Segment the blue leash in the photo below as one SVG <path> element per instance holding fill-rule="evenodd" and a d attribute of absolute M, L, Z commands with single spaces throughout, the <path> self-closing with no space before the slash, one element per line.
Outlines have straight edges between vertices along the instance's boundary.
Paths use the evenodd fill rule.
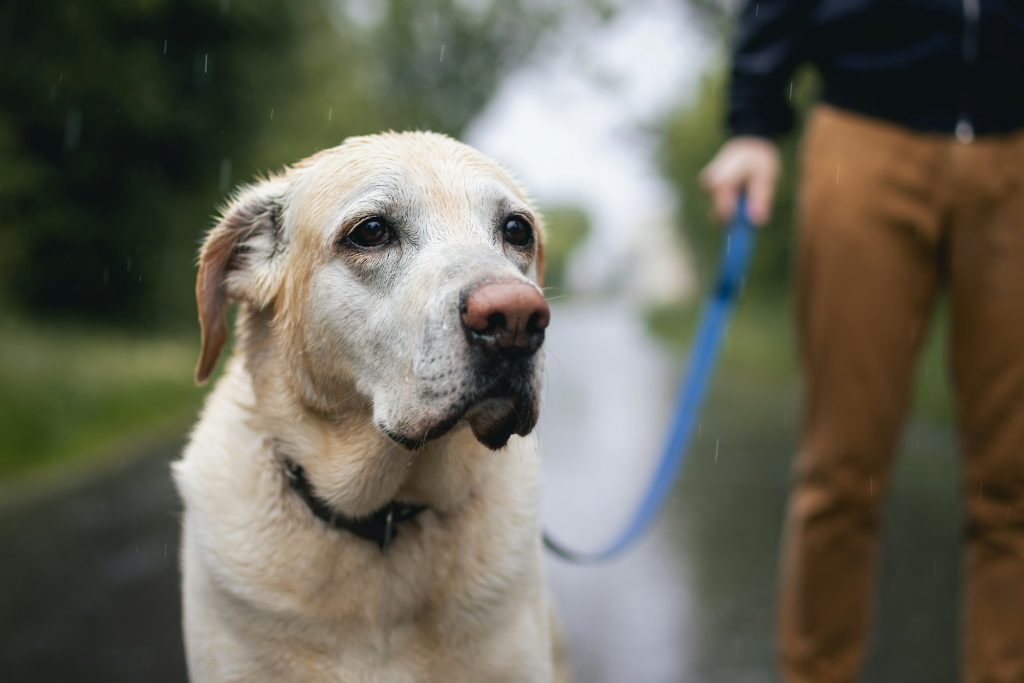
<path fill-rule="evenodd" d="M 564 560 L 581 564 L 600 563 L 614 558 L 645 534 L 655 519 L 674 483 L 686 455 L 687 447 L 699 414 L 722 343 L 726 327 L 748 267 L 755 243 L 755 231 L 747 214 L 745 197 L 740 196 L 732 222 L 727 229 L 720 256 L 717 277 L 703 309 L 686 372 L 678 390 L 673 422 L 659 463 L 647 491 L 632 520 L 616 540 L 603 549 L 595 552 L 580 552 L 566 548 L 545 532 L 543 538 L 546 548 Z"/>

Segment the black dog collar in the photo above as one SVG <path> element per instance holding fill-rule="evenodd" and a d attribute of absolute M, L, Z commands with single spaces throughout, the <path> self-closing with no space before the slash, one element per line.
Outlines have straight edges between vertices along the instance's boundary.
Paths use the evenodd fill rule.
<path fill-rule="evenodd" d="M 366 540 L 376 543 L 382 551 L 386 551 L 398 533 L 397 524 L 412 519 L 427 509 L 428 505 L 404 503 L 392 501 L 366 517 L 351 518 L 341 514 L 315 495 L 302 467 L 288 458 L 283 458 L 284 474 L 290 486 L 316 517 L 334 528 L 350 532 Z"/>

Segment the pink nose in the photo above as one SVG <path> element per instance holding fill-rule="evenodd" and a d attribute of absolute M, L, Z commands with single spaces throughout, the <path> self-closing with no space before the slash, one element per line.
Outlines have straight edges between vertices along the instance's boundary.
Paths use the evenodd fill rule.
<path fill-rule="evenodd" d="M 544 341 L 544 331 L 549 324 L 550 312 L 547 302 L 539 290 L 531 284 L 520 282 L 493 282 L 479 286 L 466 296 L 462 305 L 461 318 L 469 343 L 491 352 L 534 353 Z"/>

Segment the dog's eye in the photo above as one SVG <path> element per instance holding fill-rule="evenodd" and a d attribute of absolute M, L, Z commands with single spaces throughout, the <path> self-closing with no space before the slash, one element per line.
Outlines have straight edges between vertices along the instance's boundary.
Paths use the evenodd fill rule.
<path fill-rule="evenodd" d="M 502 233 L 504 238 L 509 244 L 519 247 L 526 247 L 531 245 L 533 241 L 533 229 L 527 220 L 521 217 L 514 216 L 507 217 L 502 227 Z"/>
<path fill-rule="evenodd" d="M 369 248 L 381 246 L 391 241 L 393 237 L 392 227 L 383 219 L 378 217 L 372 217 L 363 220 L 344 238 L 347 243 L 360 248 Z"/>

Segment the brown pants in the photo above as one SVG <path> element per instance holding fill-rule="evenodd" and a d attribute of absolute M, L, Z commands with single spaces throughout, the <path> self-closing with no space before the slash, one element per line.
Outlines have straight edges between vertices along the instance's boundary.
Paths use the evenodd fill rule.
<path fill-rule="evenodd" d="M 1024 683 L 1024 133 L 962 144 L 950 136 L 926 135 L 822 106 L 814 114 L 804 139 L 798 255 L 798 334 L 805 381 L 806 419 L 785 530 L 779 610 L 781 665 L 786 683 L 848 683 L 856 680 L 864 657 L 874 597 L 880 509 L 910 392 L 914 364 L 940 282 L 949 286 L 952 318 L 952 365 L 964 459 L 967 561 L 964 680 L 973 683 Z"/>

